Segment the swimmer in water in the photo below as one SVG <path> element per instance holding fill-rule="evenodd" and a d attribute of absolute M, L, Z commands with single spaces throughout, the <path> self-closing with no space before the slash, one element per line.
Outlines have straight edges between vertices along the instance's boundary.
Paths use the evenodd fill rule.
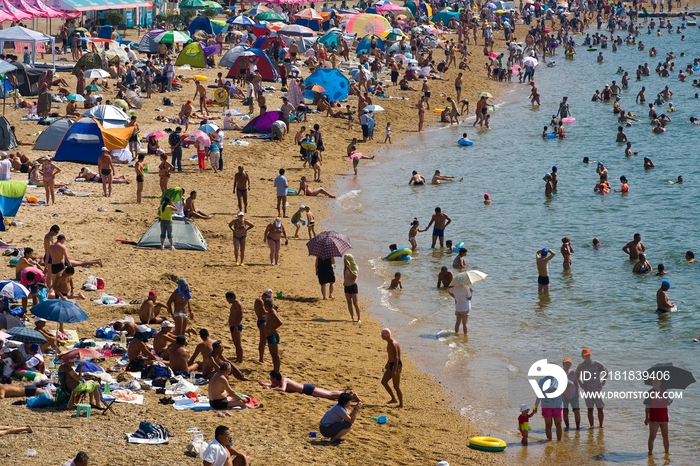
<path fill-rule="evenodd" d="M 487 193 L 485 193 L 483 197 L 484 197 L 484 204 L 489 205 L 492 201 L 489 194 Z"/>
<path fill-rule="evenodd" d="M 401 273 L 397 272 L 392 280 L 390 284 L 389 289 L 390 290 L 402 289 L 401 277 Z"/>
<path fill-rule="evenodd" d="M 690 117 L 689 120 L 691 124 L 696 125 L 700 124 L 700 123 L 697 118 L 693 117 Z"/>
<path fill-rule="evenodd" d="M 559 122 L 556 116 L 557 115 L 552 115 L 552 117 L 550 121 L 550 125 L 554 126 L 555 127 L 557 126 Z"/>
<path fill-rule="evenodd" d="M 638 155 L 638 152 L 634 152 L 631 150 L 632 142 L 629 142 L 628 140 L 625 151 L 625 155 L 626 157 L 630 157 L 633 155 Z"/>
<path fill-rule="evenodd" d="M 604 246 L 598 239 L 599 238 L 593 238 L 592 243 L 593 247 L 596 248 L 600 248 Z"/>
<path fill-rule="evenodd" d="M 583 158 L 583 163 L 586 164 L 592 164 L 597 162 L 595 161 L 591 161 L 588 156 L 584 157 Z"/>
<path fill-rule="evenodd" d="M 629 189 L 628 182 L 627 178 L 624 175 L 620 177 L 621 186 L 621 190 L 615 190 L 615 192 L 620 192 L 624 195 L 628 193 Z"/>
<path fill-rule="evenodd" d="M 468 133 L 463 133 L 462 138 L 458 141 L 465 141 L 472 142 L 468 139 L 467 134 Z"/>
<path fill-rule="evenodd" d="M 425 185 L 426 181 L 424 177 L 414 170 L 412 173 L 412 176 L 408 183 L 409 185 L 420 186 Z"/>
<path fill-rule="evenodd" d="M 657 267 L 657 272 L 656 276 L 663 276 L 668 274 L 669 273 L 665 271 L 665 267 L 664 264 L 659 264 Z"/>
<path fill-rule="evenodd" d="M 682 184 L 683 182 L 684 181 L 682 176 L 678 176 L 677 180 L 674 182 L 671 183 L 673 184 Z"/>
<path fill-rule="evenodd" d="M 547 135 L 548 126 L 544 126 L 543 129 L 542 138 L 545 139 Z"/>
<path fill-rule="evenodd" d="M 622 126 L 618 126 L 618 130 L 616 138 L 616 142 L 627 142 L 627 137 L 623 130 L 623 128 Z"/>
<path fill-rule="evenodd" d="M 650 158 L 645 156 L 644 159 L 644 168 L 646 169 L 650 169 L 655 167 L 654 163 L 653 162 Z"/>
<path fill-rule="evenodd" d="M 695 256 L 693 252 L 689 250 L 685 254 L 685 259 L 690 263 L 696 262 L 695 261 Z"/>
<path fill-rule="evenodd" d="M 543 179 L 546 183 L 545 188 L 545 196 L 548 197 L 552 197 L 553 195 L 553 185 L 551 175 L 550 173 L 546 173 Z"/>
<path fill-rule="evenodd" d="M 454 176 L 441 175 L 441 174 L 440 170 L 436 170 L 431 180 L 431 184 L 436 185 L 442 184 L 441 183 L 441 181 L 454 181 Z"/>
<path fill-rule="evenodd" d="M 657 121 L 656 125 L 652 130 L 652 132 L 656 134 L 660 134 L 664 132 L 666 132 L 666 130 L 662 125 L 660 121 Z"/>

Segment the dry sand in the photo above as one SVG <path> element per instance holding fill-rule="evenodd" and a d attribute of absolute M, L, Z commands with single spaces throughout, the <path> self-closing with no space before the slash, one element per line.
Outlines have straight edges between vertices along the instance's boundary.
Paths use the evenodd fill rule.
<path fill-rule="evenodd" d="M 453 465 L 501 463 L 498 455 L 469 450 L 468 439 L 480 430 L 455 411 L 448 396 L 432 376 L 418 371 L 408 354 L 404 355 L 403 387 L 406 409 L 400 410 L 385 404 L 388 396 L 379 383 L 386 358 L 378 321 L 365 315 L 361 326 L 350 322 L 341 289 L 336 289 L 336 300 L 323 301 L 303 239 L 282 247 L 280 267 L 268 266 L 268 249 L 262 237 L 265 226 L 276 216 L 273 180 L 279 168 L 286 168 L 290 186 L 296 188 L 301 175 L 312 176 L 312 170 L 302 169 L 292 137 L 279 143 L 250 140 L 249 148 L 227 145 L 240 133 L 226 132 L 224 173 L 197 173 L 196 162 L 186 161 L 184 174 L 173 174 L 169 185 L 198 190 L 197 207 L 215 218 L 195 222 L 210 245 L 207 252 L 140 249 L 115 242 L 118 237 L 137 241 L 155 219 L 159 194 L 157 173 L 146 174 L 144 204 L 135 204 L 135 184 L 115 185 L 112 199 L 102 198 L 99 184 L 72 182 L 71 189 L 96 191 L 95 198 L 57 197 L 56 206 L 22 206 L 16 219 L 24 224 L 10 229 L 2 239 L 13 238 L 16 245 L 41 249 L 43 234 L 56 222 L 66 236 L 68 249 L 73 259 L 103 258 L 104 268 L 78 269 L 74 280 L 77 288 L 91 273 L 106 280 L 106 292 L 128 300 L 143 300 L 152 288 L 166 301 L 178 277 L 187 277 L 193 292 L 194 327 L 205 328 L 227 345 L 226 356 L 234 358 L 227 325 L 228 306 L 223 295 L 233 289 L 246 306 L 243 335 L 244 363 L 239 366 L 249 377 L 266 379 L 271 366 L 257 364 L 257 337 L 252 301 L 268 287 L 285 293 L 277 302 L 283 322 L 280 347 L 283 375 L 329 389 L 353 389 L 363 398 L 366 406 L 342 447 L 330 447 L 325 440 L 309 438 L 309 431 L 317 431 L 320 418 L 334 403 L 305 396 L 263 391 L 255 382 L 236 382 L 234 387 L 261 400 L 265 408 L 232 413 L 232 418 L 218 418 L 214 412 L 180 412 L 158 403 L 159 396 L 147 392 L 144 405 L 114 404 L 118 417 L 111 415 L 77 419 L 71 411 L 35 410 L 12 405 L 13 399 L 0 400 L 0 417 L 6 423 L 38 425 L 34 434 L 0 437 L 0 456 L 4 465 L 34 464 L 57 465 L 84 449 L 91 457 L 91 464 L 128 465 L 202 464 L 183 453 L 192 435 L 185 432 L 188 427 L 199 427 L 210 441 L 218 424 L 231 426 L 235 447 L 247 454 L 252 464 L 280 461 L 292 464 L 434 464 L 443 459 Z M 324 135 L 323 179 L 325 187 L 334 190 L 333 177 L 353 174 L 344 150 L 352 137 L 361 136 L 358 124 L 350 133 L 344 121 L 310 114 L 307 129 L 319 122 Z M 244 165 L 252 180 L 247 218 L 256 225 L 248 236 L 247 267 L 234 267 L 231 234 L 227 225 L 238 209 L 232 191 L 234 168 Z M 416 130 L 418 93 L 389 88 L 392 99 L 374 99 L 387 110 L 377 115 L 377 141 L 387 121 L 391 121 L 394 140 Z M 95 328 L 138 310 L 138 306 L 105 307 L 89 301 L 80 303 L 91 319 L 68 327 L 77 329 L 81 337 L 92 338 Z M 496 95 L 506 86 L 486 80 L 480 49 L 473 47 L 472 72 L 465 72 L 463 97 L 475 102 L 477 93 L 484 90 Z M 168 445 L 152 446 L 126 444 L 123 434 L 137 430 L 139 420 L 162 424 L 175 434 Z M 335 202 L 327 198 L 290 197 L 289 216 L 301 204 L 310 205 L 319 222 L 318 233 Z M 161 96 L 155 95 L 136 113 L 142 134 L 174 125 L 155 122 L 157 111 Z M 43 127 L 19 120 L 24 112 L 8 108 L 6 115 L 23 141 L 32 141 Z M 446 82 L 432 81 L 432 107 L 444 107 L 440 94 L 454 95 L 453 81 L 458 70 L 449 70 Z M 81 169 L 78 164 L 60 163 L 59 181 L 69 181 Z M 188 84 L 183 92 L 170 94 L 177 106 L 194 94 L 194 84 Z M 219 69 L 179 72 L 186 76 L 205 73 L 212 83 Z M 279 108 L 281 92 L 268 94 L 268 108 Z M 361 144 L 359 150 L 369 155 L 382 146 L 376 142 Z M 369 418 L 383 414 L 389 417 L 387 425 L 379 425 Z M 438 122 L 439 114 L 426 112 L 426 126 Z M 117 174 L 133 177 L 133 168 L 117 167 Z M 26 458 L 22 453 L 29 447 L 38 450 L 38 457 Z M 32 159 L 45 154 L 22 148 Z M 42 188 L 28 191 L 43 200 Z M 154 156 L 146 157 L 151 167 L 158 166 Z M 60 73 L 73 86 L 74 76 Z M 294 232 L 289 221 L 284 221 L 289 235 Z M 13 179 L 24 180 L 26 176 L 13 172 Z M 13 277 L 15 272 L 8 268 L 4 276 Z M 183 160 L 195 153 L 185 149 Z M 100 292 L 90 292 L 89 299 L 97 298 Z M 300 127 L 293 123 L 292 134 Z M 244 110 L 239 101 L 233 106 Z M 355 97 L 348 102 L 355 108 Z"/>

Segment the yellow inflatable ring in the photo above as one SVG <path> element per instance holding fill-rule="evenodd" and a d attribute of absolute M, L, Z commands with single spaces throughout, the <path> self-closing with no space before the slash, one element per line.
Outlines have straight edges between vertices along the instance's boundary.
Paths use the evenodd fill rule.
<path fill-rule="evenodd" d="M 469 447 L 473 449 L 484 451 L 497 452 L 503 451 L 507 446 L 506 442 L 500 439 L 492 437 L 486 437 L 482 436 L 480 437 L 472 437 L 469 441 Z"/>
<path fill-rule="evenodd" d="M 437 114 L 443 113 L 444 109 L 435 108 L 434 110 L 433 108 L 433 112 Z"/>
<path fill-rule="evenodd" d="M 228 97 L 228 94 L 225 88 L 217 88 L 213 93 L 214 101 L 220 104 L 221 104 L 225 103 Z"/>
<path fill-rule="evenodd" d="M 390 261 L 399 260 L 400 257 L 406 255 L 411 256 L 413 252 L 411 248 L 401 248 L 391 252 L 391 253 L 385 258 Z"/>
<path fill-rule="evenodd" d="M 207 81 L 208 79 L 208 77 L 204 75 L 194 75 L 193 78 L 199 81 Z"/>

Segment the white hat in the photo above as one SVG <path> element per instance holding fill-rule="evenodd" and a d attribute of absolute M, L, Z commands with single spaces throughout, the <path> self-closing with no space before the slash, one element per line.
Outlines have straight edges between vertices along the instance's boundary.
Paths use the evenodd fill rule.
<path fill-rule="evenodd" d="M 1 154 L 0 152 L 0 157 L 8 157 L 8 154 L 6 152 L 2 152 Z"/>
<path fill-rule="evenodd" d="M 449 463 L 446 461 L 441 461 L 436 465 L 439 466 L 449 466 Z"/>
<path fill-rule="evenodd" d="M 304 205 L 300 205 L 299 209 L 301 210 L 305 210 L 306 206 Z"/>
<path fill-rule="evenodd" d="M 523 404 L 521 405 L 520 406 L 520 412 L 525 411 L 530 409 L 530 406 L 527 404 Z"/>
<path fill-rule="evenodd" d="M 240 211 L 237 213 L 237 216 L 244 216 L 244 212 Z"/>
<path fill-rule="evenodd" d="M 265 290 L 263 294 L 268 296 L 271 297 L 272 297 L 273 291 L 272 289 L 269 289 Z"/>
<path fill-rule="evenodd" d="M 108 148 L 103 146 L 101 149 L 102 152 L 109 152 L 109 149 Z"/>
<path fill-rule="evenodd" d="M 163 320 L 165 321 L 162 321 L 161 326 L 162 328 L 166 328 L 166 327 L 170 328 L 174 328 L 175 326 L 176 325 L 167 320 Z"/>
<path fill-rule="evenodd" d="M 150 333 L 150 329 L 151 330 L 147 325 L 142 324 L 142 325 L 137 326 L 137 331 L 143 333 Z"/>
<path fill-rule="evenodd" d="M 37 316 L 37 317 L 34 318 L 34 322 L 36 323 L 41 322 L 47 322 L 47 319 L 42 318 Z"/>

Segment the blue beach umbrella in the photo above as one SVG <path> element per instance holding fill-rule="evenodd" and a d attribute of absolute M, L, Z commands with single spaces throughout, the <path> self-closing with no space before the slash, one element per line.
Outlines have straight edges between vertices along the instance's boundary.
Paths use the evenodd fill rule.
<path fill-rule="evenodd" d="M 198 129 L 208 134 L 215 131 L 219 129 L 220 128 L 216 125 L 212 123 L 207 123 L 207 124 L 200 126 Z"/>
<path fill-rule="evenodd" d="M 24 298 L 29 296 L 29 290 L 24 286 L 20 283 L 12 280 L 4 280 L 0 282 L 0 295 L 7 298 L 14 299 Z"/>
<path fill-rule="evenodd" d="M 81 322 L 88 319 L 88 315 L 79 307 L 71 301 L 56 299 L 49 299 L 31 308 L 31 313 L 36 316 L 53 322 L 72 323 Z"/>
<path fill-rule="evenodd" d="M 47 342 L 44 336 L 39 332 L 37 330 L 25 327 L 14 327 L 7 330 L 6 332 L 11 335 L 12 340 L 24 343 L 35 344 L 43 344 Z"/>
<path fill-rule="evenodd" d="M 85 99 L 82 95 L 78 94 L 70 94 L 67 96 L 67 100 L 72 101 L 83 102 L 86 100 Z"/>
<path fill-rule="evenodd" d="M 228 20 L 227 21 L 228 24 L 244 26 L 251 26 L 255 25 L 255 22 L 247 16 L 240 15 L 235 17 Z"/>

